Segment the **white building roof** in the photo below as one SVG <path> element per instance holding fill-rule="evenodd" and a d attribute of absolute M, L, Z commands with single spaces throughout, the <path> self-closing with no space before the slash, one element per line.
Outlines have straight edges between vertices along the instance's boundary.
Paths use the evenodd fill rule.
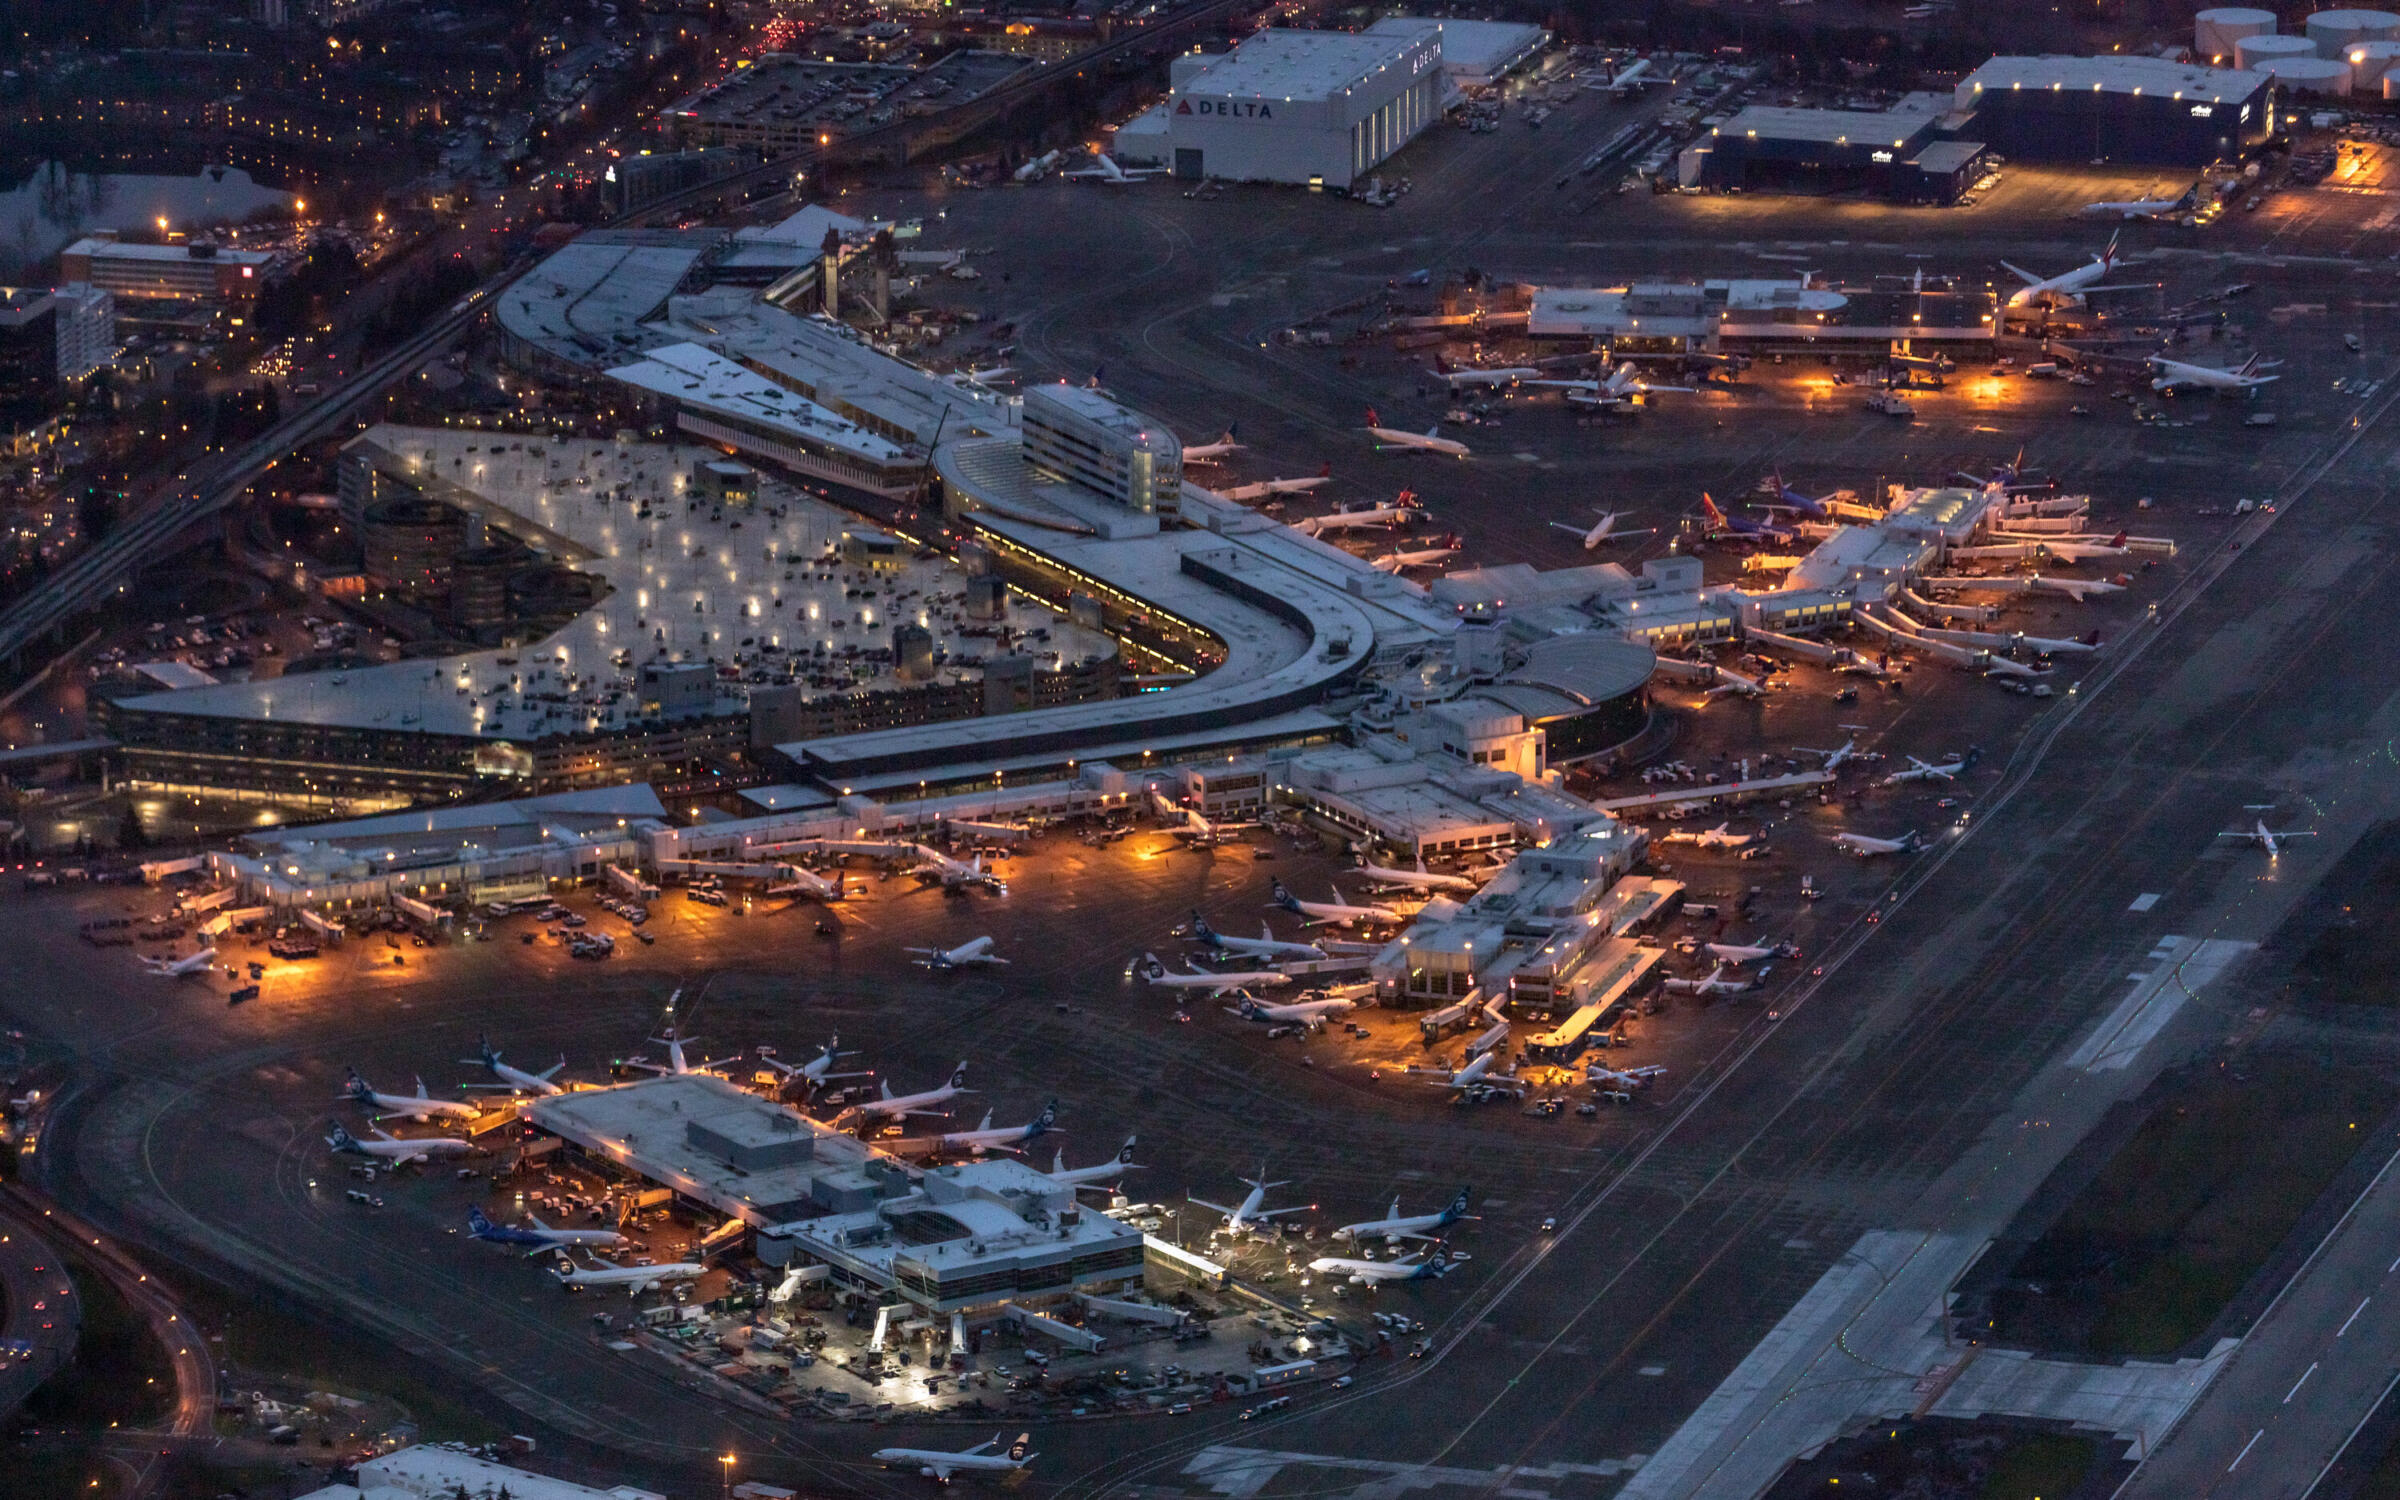
<path fill-rule="evenodd" d="M 1388 67 L 1395 66 L 1422 40 L 1422 28 L 1402 34 L 1355 34 L 1274 28 L 1258 32 L 1181 84 L 1177 93 L 1293 102 L 1336 98 L 1363 84 Z"/>
<path fill-rule="evenodd" d="M 640 326 L 659 312 L 681 281 L 723 237 L 715 233 L 684 234 L 647 231 L 590 232 L 551 255 L 500 294 L 497 318 L 506 332 L 561 360 L 585 366 L 620 361 L 672 337 Z"/>
<path fill-rule="evenodd" d="M 600 1489 L 489 1461 L 442 1444 L 406 1447 L 359 1463 L 354 1484 L 329 1486 L 309 1494 L 303 1500 L 452 1500 L 462 1492 L 472 1500 L 493 1500 L 504 1491 L 513 1500 L 665 1500 L 656 1493 L 624 1485 Z"/>
<path fill-rule="evenodd" d="M 97 259 L 169 262 L 184 264 L 230 263 L 240 265 L 263 266 L 275 258 L 271 252 L 248 250 L 227 246 L 217 246 L 204 255 L 194 255 L 192 245 L 132 243 L 103 238 L 84 238 L 66 247 L 63 255 L 86 255 Z"/>
<path fill-rule="evenodd" d="M 2223 102 L 2249 99 L 2268 84 L 2266 77 L 2238 70 L 2212 68 L 2151 57 L 2113 55 L 2090 57 L 2034 56 L 1998 56 L 1988 61 L 1956 85 L 1955 107 L 1971 110 L 1983 93 L 2019 89 L 2163 95 L 2173 98 Z"/>
<path fill-rule="evenodd" d="M 610 378 L 670 399 L 680 407 L 764 425 L 815 447 L 830 448 L 878 466 L 898 463 L 909 457 L 909 450 L 860 426 L 767 377 L 698 343 L 673 343 L 655 349 L 640 361 L 606 371 Z"/>
<path fill-rule="evenodd" d="M 1541 27 L 1517 23 L 1408 16 L 1382 18 L 1368 28 L 1367 35 L 1409 36 L 1429 27 L 1439 31 L 1444 69 L 1488 79 L 1500 75 L 1540 49 L 1551 35 Z"/>

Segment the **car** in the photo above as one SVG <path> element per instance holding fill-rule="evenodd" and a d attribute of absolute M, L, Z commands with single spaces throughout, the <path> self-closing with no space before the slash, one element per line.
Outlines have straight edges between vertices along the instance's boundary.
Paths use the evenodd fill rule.
<path fill-rule="evenodd" d="M 1555 1216 L 1546 1216 L 1541 1222 L 1539 1231 L 1546 1234 L 1555 1232 L 1558 1226 L 1558 1222 Z"/>
<path fill-rule="evenodd" d="M 1336 1390 L 1347 1389 L 1355 1384 L 1355 1376 L 1346 1374 L 1337 1378 L 1331 1382 L 1331 1388 Z"/>

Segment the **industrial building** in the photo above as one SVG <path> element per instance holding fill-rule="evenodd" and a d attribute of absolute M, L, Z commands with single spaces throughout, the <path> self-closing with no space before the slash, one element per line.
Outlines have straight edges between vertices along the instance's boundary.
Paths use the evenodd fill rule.
<path fill-rule="evenodd" d="M 156 245 L 127 243 L 93 236 L 76 241 L 61 252 L 62 279 L 135 301 L 170 301 L 193 304 L 215 311 L 244 307 L 256 299 L 277 259 L 273 254 L 201 242 Z"/>
<path fill-rule="evenodd" d="M 1539 27 L 1519 23 L 1394 15 L 1378 20 L 1365 31 L 1370 36 L 1407 37 L 1428 26 L 1439 34 L 1442 74 L 1454 94 L 1493 87 L 1534 59 L 1549 42 L 1550 33 Z"/>
<path fill-rule="evenodd" d="M 2264 143 L 2271 133 L 2275 80 L 2261 73 L 2206 67 L 2136 56 L 2064 57 L 2000 56 L 1990 60 L 1956 84 L 1949 135 L 1981 141 L 2012 159 L 2036 162 L 2145 164 L 2197 167 L 2219 160 L 2235 160 Z"/>
<path fill-rule="evenodd" d="M 1226 54 L 1189 53 L 1173 59 L 1170 98 L 1122 127 L 1114 149 L 1127 160 L 1169 165 L 1178 178 L 1268 182 L 1344 190 L 1366 177 L 1441 116 L 1443 94 L 1441 29 L 1429 23 L 1394 32 L 1347 33 L 1273 29 L 1257 32 Z"/>
<path fill-rule="evenodd" d="M 1752 106 L 1712 129 L 1705 141 L 1686 148 L 1678 162 L 1681 183 L 1757 191 L 1823 193 L 1862 190 L 1897 201 L 1948 204 L 1971 186 L 1986 150 L 1980 141 L 1943 138 L 1940 127 L 1951 106 L 1947 95 L 1913 94 L 1886 110 L 1805 109 Z"/>

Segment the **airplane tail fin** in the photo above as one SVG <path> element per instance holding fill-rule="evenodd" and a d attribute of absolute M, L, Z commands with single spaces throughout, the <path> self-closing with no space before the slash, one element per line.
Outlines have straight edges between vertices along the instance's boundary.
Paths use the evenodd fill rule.
<path fill-rule="evenodd" d="M 2111 237 L 2100 258 L 2104 268 L 2113 267 L 2117 256 L 2118 241 L 2121 231 L 2113 232 Z"/>
<path fill-rule="evenodd" d="M 2236 369 L 2235 374 L 2245 376 L 2253 374 L 2260 366 L 2263 355 L 2255 352 L 2249 359 Z"/>
<path fill-rule="evenodd" d="M 1366 425 L 1371 428 L 1383 425 L 1376 409 L 1370 406 L 1366 410 Z"/>
<path fill-rule="evenodd" d="M 1330 460 L 1326 460 L 1321 463 L 1319 475 L 1317 477 L 1321 479 L 1330 478 L 1331 466 Z"/>
<path fill-rule="evenodd" d="M 1703 515 L 1709 525 L 1720 528 L 1728 524 L 1725 515 L 1717 505 L 1709 493 L 1703 492 L 1701 499 Z"/>
<path fill-rule="evenodd" d="M 468 1222 L 471 1233 L 480 1235 L 494 1227 L 480 1207 L 470 1206 Z"/>
<path fill-rule="evenodd" d="M 1116 1161 L 1121 1165 L 1130 1165 L 1135 1150 L 1137 1137 L 1130 1134 L 1121 1148 Z"/>
<path fill-rule="evenodd" d="M 1469 1204 L 1472 1190 L 1471 1185 L 1461 1187 L 1449 1206 L 1449 1213 L 1454 1217 L 1463 1216 Z"/>
<path fill-rule="evenodd" d="M 961 1060 L 950 1077 L 947 1086 L 952 1089 L 964 1089 L 968 1065 L 967 1060 Z"/>
<path fill-rule="evenodd" d="M 1154 953 L 1145 952 L 1140 970 L 1144 978 L 1154 981 L 1164 976 L 1166 972 L 1164 965 L 1156 957 Z"/>
<path fill-rule="evenodd" d="M 1962 770 L 1971 770 L 1980 761 L 1981 751 L 1979 746 L 1971 746 L 1962 758 Z"/>
<path fill-rule="evenodd" d="M 1012 1463 L 1022 1464 L 1030 1458 L 1030 1448 L 1029 1433 L 1020 1433 L 1019 1437 L 1008 1447 L 1007 1456 Z"/>

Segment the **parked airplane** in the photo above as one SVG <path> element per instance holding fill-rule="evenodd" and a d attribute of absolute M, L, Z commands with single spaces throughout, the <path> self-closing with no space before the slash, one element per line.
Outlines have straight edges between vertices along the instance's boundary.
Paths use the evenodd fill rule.
<path fill-rule="evenodd" d="M 489 1219 L 479 1207 L 470 1207 L 468 1222 L 470 1237 L 487 1242 L 529 1247 L 527 1257 L 571 1246 L 614 1248 L 626 1242 L 625 1237 L 614 1230 L 552 1228 L 530 1214 L 531 1228 L 498 1224 Z"/>
<path fill-rule="evenodd" d="M 1239 1236 L 1256 1232 L 1268 1227 L 1273 1219 L 1286 1215 L 1310 1212 L 1317 1208 L 1313 1203 L 1269 1210 L 1262 1207 L 1267 1192 L 1274 1188 L 1289 1185 L 1288 1181 L 1271 1181 L 1236 1178 L 1252 1189 L 1237 1206 L 1231 1208 L 1195 1198 L 1187 1198 L 1195 1205 L 1220 1213 L 1226 1221 L 1214 1232 Z"/>
<path fill-rule="evenodd" d="M 1227 842 L 1241 842 L 1232 836 L 1242 830 L 1259 826 L 1255 821 L 1211 820 L 1197 810 L 1172 803 L 1154 791 L 1153 798 L 1158 816 L 1181 824 L 1169 831 L 1192 848 L 1212 848 Z"/>
<path fill-rule="evenodd" d="M 1040 180 L 1063 159 L 1063 153 L 1056 149 L 1026 161 L 1013 173 L 1013 180 L 1019 183 L 1028 183 Z"/>
<path fill-rule="evenodd" d="M 1439 370 L 1434 371 L 1453 391 L 1470 388 L 1491 388 L 1504 387 L 1535 379 L 1541 373 L 1535 367 L 1498 367 L 1494 368 L 1464 368 L 1456 370 Z"/>
<path fill-rule="evenodd" d="M 810 1092 L 830 1080 L 873 1076 L 873 1070 L 839 1073 L 830 1070 L 840 1057 L 857 1054 L 839 1052 L 837 1035 L 828 1042 L 817 1057 L 805 1063 L 795 1064 L 784 1063 L 769 1055 L 762 1054 L 759 1060 L 772 1070 L 780 1074 L 787 1083 L 796 1078 L 802 1080 Z"/>
<path fill-rule="evenodd" d="M 1398 923 L 1403 920 L 1401 914 L 1389 907 L 1378 904 L 1358 905 L 1337 901 L 1319 902 L 1302 900 L 1291 894 L 1278 878 L 1271 882 L 1272 904 L 1308 919 L 1308 925 L 1334 925 L 1346 928 L 1358 923 Z"/>
<path fill-rule="evenodd" d="M 144 957 L 140 961 L 150 976 L 180 978 L 207 974 L 216 960 L 216 950 L 212 947 L 206 947 L 181 959 L 163 959 Z"/>
<path fill-rule="evenodd" d="M 1428 872 L 1421 855 L 1412 871 L 1365 862 L 1346 871 L 1336 872 L 1362 876 L 1380 887 L 1425 889 L 1471 895 L 1479 889 L 1477 883 L 1466 876 Z"/>
<path fill-rule="evenodd" d="M 1439 1279 L 1449 1268 L 1447 1257 L 1437 1252 L 1431 1258 L 1412 1256 L 1389 1261 L 1378 1261 L 1329 1257 L 1320 1257 L 1311 1261 L 1308 1267 L 1312 1273 L 1325 1277 L 1346 1279 L 1349 1284 L 1373 1287 L 1383 1284 L 1428 1279 Z"/>
<path fill-rule="evenodd" d="M 1011 961 L 993 952 L 995 939 L 987 934 L 951 949 L 905 947 L 904 952 L 920 955 L 915 961 L 921 966 L 943 971 L 972 966 L 1005 965 Z"/>
<path fill-rule="evenodd" d="M 1182 451 L 1183 459 L 1188 463 L 1214 464 L 1234 453 L 1246 450 L 1246 445 L 1236 440 L 1236 426 L 1230 424 L 1219 439 L 1209 443 L 1186 445 Z"/>
<path fill-rule="evenodd" d="M 1106 152 L 1094 152 L 1094 165 L 1090 168 L 1065 172 L 1060 175 L 1066 179 L 1094 180 L 1109 184 L 1124 184 L 1164 175 L 1168 172 L 1168 168 L 1125 168 Z"/>
<path fill-rule="evenodd" d="M 2254 392 L 2263 385 L 2280 379 L 2279 375 L 2255 373 L 2271 366 L 2260 355 L 2254 354 L 2241 365 L 2230 370 L 2177 361 L 2154 355 L 2147 361 L 2158 373 L 2151 383 L 2154 390 L 2163 393 L 2191 390 Z"/>
<path fill-rule="evenodd" d="M 1798 958 L 1801 951 L 1789 941 L 1766 945 L 1750 945 L 1712 942 L 1703 945 L 1704 951 L 1721 964 L 1737 968 L 1761 959 Z"/>
<path fill-rule="evenodd" d="M 1374 409 L 1369 408 L 1366 414 L 1366 429 L 1378 442 L 1378 447 L 1435 453 L 1465 459 L 1472 451 L 1460 441 L 1439 437 L 1438 432 L 1439 422 L 1422 434 L 1386 427 Z"/>
<path fill-rule="evenodd" d="M 694 1063 L 687 1058 L 684 1048 L 700 1039 L 680 1037 L 670 1030 L 667 1036 L 649 1038 L 651 1043 L 665 1046 L 668 1050 L 668 1062 L 659 1063 L 639 1058 L 625 1059 L 620 1066 L 666 1076 L 682 1076 L 712 1072 L 723 1065 L 739 1060 L 739 1056 Z"/>
<path fill-rule="evenodd" d="M 2117 265 L 2117 236 L 2113 234 L 2105 249 L 2086 264 L 2048 278 L 2039 277 L 2004 260 L 2000 263 L 2027 284 L 2008 296 L 2007 307 L 2014 309 L 2080 306 L 2088 292 L 2114 289 L 2097 285 Z"/>
<path fill-rule="evenodd" d="M 944 1084 L 933 1089 L 907 1095 L 893 1095 L 887 1080 L 881 1084 L 881 1097 L 852 1106 L 853 1111 L 867 1118 L 894 1119 L 912 1115 L 946 1112 L 936 1109 L 964 1093 L 973 1092 L 964 1085 L 968 1064 L 962 1059 Z"/>
<path fill-rule="evenodd" d="M 1663 987 L 1672 993 L 1705 996 L 1740 994 L 1756 988 L 1763 982 L 1764 972 L 1754 977 L 1727 977 L 1728 964 L 1720 962 L 1706 978 L 1671 978 L 1663 981 Z"/>
<path fill-rule="evenodd" d="M 1411 569 L 1437 566 L 1459 556 L 1463 550 L 1463 538 L 1453 534 L 1440 544 L 1426 548 L 1398 550 L 1372 558 L 1369 565 L 1377 571 L 1396 574 Z"/>
<path fill-rule="evenodd" d="M 1357 1008 L 1356 1000 L 1336 998 L 1288 1003 L 1270 1004 L 1245 996 L 1228 1011 L 1244 1019 L 1264 1023 L 1294 1023 L 1312 1027 L 1320 1025 L 1329 1017 L 1347 1014 Z"/>
<path fill-rule="evenodd" d="M 1638 531 L 1619 530 L 1616 523 L 1630 512 L 1602 511 L 1596 525 L 1586 528 L 1563 522 L 1550 522 L 1551 526 L 1578 535 L 1584 550 L 1596 550 L 1605 543 L 1654 533 L 1655 528 L 1645 528 Z"/>
<path fill-rule="evenodd" d="M 796 865 L 788 866 L 787 878 L 766 887 L 762 895 L 769 897 L 808 897 L 824 901 L 840 900 L 846 894 L 839 876 L 829 878 Z"/>
<path fill-rule="evenodd" d="M 562 1264 L 555 1273 L 562 1286 L 570 1290 L 581 1290 L 593 1287 L 625 1286 L 629 1296 L 638 1296 L 665 1282 L 696 1279 L 705 1273 L 705 1266 L 691 1262 L 674 1262 L 643 1266 L 624 1266 L 595 1255 L 603 1264 L 589 1267 Z"/>
<path fill-rule="evenodd" d="M 1833 835 L 1832 842 L 1846 852 L 1863 859 L 1889 854 L 1904 854 L 1916 852 L 1923 846 L 1917 834 L 1913 831 L 1894 840 L 1849 833 Z"/>
<path fill-rule="evenodd" d="M 1880 785 L 1890 786 L 1919 781 L 1954 781 L 1956 777 L 1973 768 L 1980 758 L 1980 749 L 1971 747 L 1964 756 L 1955 756 L 1940 764 L 1930 764 L 1914 756 L 1908 756 L 1909 767 L 1886 774 L 1881 780 Z"/>
<path fill-rule="evenodd" d="M 1473 1217 L 1466 1212 L 1471 1196 L 1471 1187 L 1462 1186 L 1442 1211 L 1403 1217 L 1399 1211 L 1399 1200 L 1396 1196 L 1383 1219 L 1350 1224 L 1334 1229 L 1329 1238 L 1361 1243 L 1370 1238 L 1380 1238 L 1388 1243 L 1401 1239 L 1435 1239 L 1439 1236 L 1426 1232 L 1446 1229 L 1462 1219 Z"/>
<path fill-rule="evenodd" d="M 1029 1452 L 1029 1434 L 1022 1434 L 1003 1452 L 995 1452 L 1001 1441 L 999 1436 L 967 1450 L 956 1451 L 893 1447 L 876 1450 L 870 1457 L 888 1467 L 915 1468 L 921 1476 L 947 1485 L 956 1473 L 1014 1472 L 1025 1469 L 1037 1455 Z"/>
<path fill-rule="evenodd" d="M 1488 1049 L 1477 1053 L 1456 1069 L 1410 1070 L 1434 1085 L 1468 1093 L 1481 1090 L 1522 1094 L 1524 1086 L 1513 1072 L 1495 1073 L 1493 1069 L 1498 1053 L 1496 1049 Z"/>
<path fill-rule="evenodd" d="M 332 1125 L 332 1134 L 326 1138 L 326 1144 L 334 1153 L 366 1156 L 387 1162 L 393 1167 L 428 1161 L 437 1156 L 452 1156 L 473 1152 L 478 1148 L 470 1141 L 448 1137 L 432 1137 L 404 1140 L 377 1129 L 372 1132 L 374 1139 L 362 1140 L 354 1137 L 338 1122 Z"/>
<path fill-rule="evenodd" d="M 1331 482 L 1329 473 L 1317 476 L 1304 478 L 1280 478 L 1232 487 L 1216 492 L 1228 501 L 1244 502 L 1305 493 Z"/>
<path fill-rule="evenodd" d="M 1198 990 L 1212 997 L 1247 988 L 1271 988 L 1287 986 L 1294 982 L 1293 976 L 1276 970 L 1234 971 L 1211 973 L 1192 968 L 1185 972 L 1170 972 L 1153 954 L 1145 953 L 1137 971 L 1146 984 L 1156 987 Z"/>
<path fill-rule="evenodd" d="M 2115 216 L 2130 221 L 2170 216 L 2187 211 L 2196 205 L 2197 185 L 2177 197 L 2095 202 L 2085 205 L 2081 211 L 2084 215 L 2099 217 Z"/>
<path fill-rule="evenodd" d="M 1314 537 L 1331 532 L 1377 527 L 1394 528 L 1407 524 L 1424 509 L 1412 491 L 1403 489 L 1395 500 L 1386 504 L 1340 509 L 1325 515 L 1305 518 L 1292 524 L 1295 529 Z"/>
<path fill-rule="evenodd" d="M 487 1068 L 507 1091 L 545 1095 L 565 1093 L 565 1088 L 552 1080 L 564 1067 L 563 1054 L 553 1068 L 537 1074 L 516 1068 L 503 1062 L 500 1052 L 490 1046 L 487 1038 L 479 1032 L 478 1043 L 480 1058 L 460 1060 L 469 1064 L 479 1063 Z M 466 1085 L 471 1089 L 489 1085 Z"/>
<path fill-rule="evenodd" d="M 1124 1172 L 1143 1169 L 1132 1160 L 1137 1138 L 1130 1135 L 1114 1158 L 1099 1164 L 1082 1168 L 1067 1168 L 1062 1150 L 1055 1155 L 1053 1168 L 1047 1175 L 1052 1182 L 1073 1188 L 1116 1184 Z"/>
<path fill-rule="evenodd" d="M 1729 831 L 1729 823 L 1721 823 L 1714 828 L 1701 831 L 1673 830 L 1664 835 L 1660 841 L 1665 844 L 1685 844 L 1707 849 L 1739 850 L 1755 842 L 1758 834 L 1734 834 Z"/>
<path fill-rule="evenodd" d="M 1586 1066 L 1586 1082 L 1600 1089 L 1626 1093 L 1646 1088 L 1659 1077 L 1664 1076 L 1668 1070 L 1662 1065 L 1647 1065 L 1621 1070 L 1611 1068 L 1602 1063 L 1594 1062 Z"/>
<path fill-rule="evenodd" d="M 1635 62 L 1621 71 L 1616 71 L 1611 63 L 1611 76 L 1598 83 L 1587 83 L 1582 86 L 1587 90 L 1611 92 L 1621 98 L 1629 92 L 1639 93 L 1649 87 L 1672 83 L 1666 76 L 1650 73 L 1651 63 L 1645 58 Z"/>
<path fill-rule="evenodd" d="M 1789 528 L 1739 515 L 1730 516 L 1718 507 L 1711 496 L 1704 492 L 1701 500 L 1705 536 L 1711 540 L 1734 538 L 1778 544 L 1790 542 L 1796 534 Z"/>
<path fill-rule="evenodd" d="M 420 1077 L 415 1096 L 385 1094 L 375 1091 L 354 1068 L 346 1069 L 347 1081 L 341 1097 L 359 1104 L 372 1111 L 407 1116 L 423 1123 L 442 1118 L 473 1120 L 482 1113 L 474 1103 L 430 1099 Z"/>
<path fill-rule="evenodd" d="M 1855 748 L 1856 742 L 1854 736 L 1838 748 L 1828 750 L 1805 747 L 1798 747 L 1802 753 L 1824 757 L 1821 769 L 1828 773 L 1835 773 L 1844 765 L 1863 758 Z"/>
<path fill-rule="evenodd" d="M 1316 945 L 1277 939 L 1263 919 L 1260 937 L 1253 939 L 1220 934 L 1195 909 L 1188 931 L 1192 940 L 1217 952 L 1272 961 L 1279 959 L 1324 960 L 1328 955 Z"/>
<path fill-rule="evenodd" d="M 917 845 L 919 862 L 909 873 L 919 878 L 937 881 L 944 889 L 962 889 L 979 885 L 989 888 L 996 895 L 1004 896 L 1008 894 L 1007 882 L 995 872 L 986 868 L 983 856 L 979 854 L 969 861 L 960 861 L 927 846 Z"/>
<path fill-rule="evenodd" d="M 2268 829 L 2262 820 L 2256 820 L 2251 830 L 2222 832 L 2217 837 L 2239 839 L 2265 851 L 2272 860 L 2279 857 L 2279 845 L 2282 840 L 2300 837 L 2316 836 L 2315 830 L 2295 830 L 2277 831 Z"/>
<path fill-rule="evenodd" d="M 1546 379 L 1530 383 L 1563 390 L 1567 401 L 1573 404 L 1600 407 L 1623 407 L 1632 405 L 1640 398 L 1659 393 L 1691 393 L 1693 388 L 1650 384 L 1642 379 L 1637 365 L 1629 361 L 1616 361 L 1605 377 L 1593 379 Z"/>
<path fill-rule="evenodd" d="M 1022 1126 L 994 1128 L 991 1123 L 992 1113 L 988 1109 L 979 1127 L 973 1130 L 947 1133 L 940 1136 L 936 1150 L 948 1153 L 969 1152 L 978 1156 L 991 1149 L 1018 1150 L 1026 1143 L 1042 1135 L 1054 1133 L 1058 1106 L 1056 1100 L 1051 1100 L 1037 1117 Z"/>

